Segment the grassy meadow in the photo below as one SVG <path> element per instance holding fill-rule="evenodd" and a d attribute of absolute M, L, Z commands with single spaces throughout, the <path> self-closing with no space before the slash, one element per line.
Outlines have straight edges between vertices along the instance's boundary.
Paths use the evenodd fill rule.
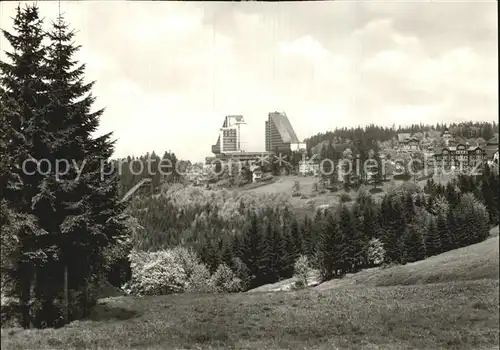
<path fill-rule="evenodd" d="M 493 349 L 498 348 L 499 324 L 498 235 L 478 244 L 448 252 L 416 263 L 382 269 L 367 270 L 340 280 L 334 280 L 310 289 L 291 292 L 260 292 L 219 295 L 205 295 L 187 294 L 151 297 L 119 297 L 103 299 L 89 319 L 75 322 L 61 329 L 23 330 L 16 328 L 2 329 L 2 349 L 255 349 Z"/>

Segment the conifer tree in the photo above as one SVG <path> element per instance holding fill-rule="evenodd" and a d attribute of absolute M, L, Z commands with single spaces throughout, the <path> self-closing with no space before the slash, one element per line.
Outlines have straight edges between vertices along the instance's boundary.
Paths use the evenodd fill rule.
<path fill-rule="evenodd" d="M 302 233 L 304 248 L 304 252 L 313 262 L 313 258 L 315 251 L 315 245 L 317 241 L 313 235 L 313 224 L 311 219 L 307 216 L 305 216 L 303 222 L 302 229 Z"/>
<path fill-rule="evenodd" d="M 5 52 L 10 62 L 0 61 L 1 80 L 0 80 L 2 104 L 0 122 L 3 149 L 2 156 L 8 161 L 3 171 L 6 182 L 1 184 L 5 208 L 11 211 L 11 220 L 6 229 L 18 242 L 16 255 L 12 256 L 12 279 L 16 282 L 12 292 L 14 296 L 19 298 L 22 317 L 22 325 L 25 329 L 31 326 L 30 312 L 30 304 L 37 282 L 37 275 L 48 260 L 58 253 L 50 243 L 49 235 L 52 225 L 47 218 L 41 223 L 35 213 L 53 214 L 53 201 L 48 182 L 43 182 L 44 178 L 36 168 L 35 163 L 29 163 L 30 159 L 40 160 L 50 156 L 51 139 L 47 127 L 48 123 L 45 117 L 47 100 L 44 65 L 45 49 L 42 45 L 44 35 L 37 5 L 31 5 L 22 9 L 18 5 L 14 23 L 14 33 L 2 30 L 4 36 L 13 48 L 13 52 Z"/>
<path fill-rule="evenodd" d="M 424 238 L 422 233 L 422 229 L 416 225 L 409 225 L 406 230 L 404 238 L 405 255 L 404 257 L 406 262 L 413 262 L 422 260 L 426 257 L 424 242 Z"/>
<path fill-rule="evenodd" d="M 282 238 L 281 231 L 272 223 L 268 220 L 265 225 L 265 238 L 267 245 L 268 250 L 267 259 L 267 263 L 265 267 L 265 273 L 266 283 L 272 283 L 279 280 L 280 274 L 282 268 L 281 263 L 281 257 L 284 252 L 282 245 L 284 242 Z"/>
<path fill-rule="evenodd" d="M 345 205 L 341 205 L 338 210 L 338 219 L 340 239 L 337 249 L 342 261 L 341 268 L 344 273 L 354 271 L 356 267 L 361 265 L 363 261 L 363 240 L 356 226 L 351 212 Z"/>
<path fill-rule="evenodd" d="M 442 252 L 443 248 L 441 240 L 441 233 L 435 218 L 431 219 L 425 239 L 425 246 L 426 256 L 428 257 L 436 255 Z M 441 219 L 438 217 L 438 221 Z"/>
<path fill-rule="evenodd" d="M 316 259 L 320 272 L 321 277 L 324 282 L 338 275 L 338 271 L 342 269 L 344 255 L 342 257 L 342 233 L 339 226 L 337 218 L 328 212 L 325 222 L 318 227 L 320 229 L 319 233 L 319 237 L 316 254 Z"/>
<path fill-rule="evenodd" d="M 282 268 L 280 276 L 284 278 L 292 278 L 294 271 L 294 264 L 298 258 L 295 253 L 296 251 L 296 245 L 294 244 L 294 240 L 291 232 L 285 232 L 283 236 L 283 246 L 284 252 L 281 258 L 281 264 Z"/>
<path fill-rule="evenodd" d="M 414 219 L 415 213 L 415 208 L 411 193 L 407 192 L 405 195 L 404 202 L 404 220 L 406 224 L 408 224 Z"/>
<path fill-rule="evenodd" d="M 118 179 L 114 165 L 110 160 L 114 149 L 114 143 L 111 139 L 111 133 L 96 137 L 92 136 L 99 124 L 99 119 L 104 110 L 91 111 L 95 99 L 91 93 L 94 83 L 84 84 L 84 73 L 85 65 L 79 65 L 74 56 L 80 47 L 73 43 L 74 34 L 60 15 L 52 25 L 52 29 L 48 34 L 51 44 L 49 48 L 45 67 L 49 83 L 48 92 L 49 102 L 46 118 L 50 120 L 53 133 L 56 141 L 51 154 L 69 162 L 79 164 L 83 171 L 78 177 L 75 169 L 69 168 L 67 174 L 59 180 L 55 195 L 58 199 L 58 213 L 60 220 L 60 232 L 62 240 L 58 241 L 62 252 L 61 257 L 68 275 L 69 289 L 84 289 L 84 296 L 82 302 L 83 312 L 82 316 L 86 316 L 93 301 L 88 299 L 88 289 L 90 285 L 97 284 L 103 273 L 105 249 L 117 243 L 125 232 L 125 216 L 123 212 L 124 206 L 120 201 L 118 190 Z"/>
<path fill-rule="evenodd" d="M 433 213 L 434 204 L 435 198 L 435 194 L 433 193 L 432 192 L 429 196 L 428 200 L 426 204 L 426 209 L 429 213 Z"/>
<path fill-rule="evenodd" d="M 436 223 L 436 229 L 439 235 L 441 246 L 440 252 L 444 252 L 452 250 L 456 247 L 455 237 L 454 236 L 453 225 L 450 220 L 454 217 L 450 216 L 451 211 L 446 215 L 448 216 L 442 215 L 438 215 Z M 449 215 L 450 219 L 447 219 Z"/>
<path fill-rule="evenodd" d="M 294 264 L 298 257 L 304 253 L 304 245 L 301 228 L 300 228 L 296 218 L 294 216 L 291 220 L 290 231 L 290 239 L 292 244 L 293 250 L 289 252 L 293 261 Z"/>
<path fill-rule="evenodd" d="M 252 213 L 249 219 L 249 223 L 246 228 L 242 239 L 241 252 L 241 258 L 243 262 L 247 267 L 249 271 L 250 283 L 250 289 L 265 283 L 265 270 L 267 267 L 267 243 L 264 236 L 256 213 Z"/>

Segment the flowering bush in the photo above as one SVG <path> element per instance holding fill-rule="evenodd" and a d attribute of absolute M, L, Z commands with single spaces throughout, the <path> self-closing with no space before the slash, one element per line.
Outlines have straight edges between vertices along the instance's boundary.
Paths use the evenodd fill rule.
<path fill-rule="evenodd" d="M 431 212 L 437 216 L 441 215 L 445 217 L 446 217 L 449 211 L 449 205 L 448 201 L 444 196 L 440 195 L 438 195 L 432 204 Z"/>
<path fill-rule="evenodd" d="M 180 292 L 184 291 L 187 283 L 187 277 L 183 267 L 176 258 L 176 255 L 171 251 L 144 252 L 132 251 L 130 257 L 132 273 L 132 277 L 129 285 L 126 291 L 136 295 L 160 295 Z"/>
<path fill-rule="evenodd" d="M 210 283 L 212 287 L 214 292 L 221 293 L 228 293 L 241 291 L 241 281 L 234 273 L 226 264 L 220 264 L 210 279 Z"/>
<path fill-rule="evenodd" d="M 211 278 L 210 273 L 207 267 L 203 263 L 199 263 L 194 265 L 187 283 L 186 291 L 194 293 L 209 293 L 213 291 L 211 283 Z"/>
<path fill-rule="evenodd" d="M 194 272 L 198 269 L 199 265 L 202 264 L 195 251 L 191 249 L 179 246 L 171 250 L 174 259 L 182 268 L 187 280 L 189 280 Z"/>
<path fill-rule="evenodd" d="M 383 263 L 385 258 L 385 250 L 383 244 L 379 239 L 374 238 L 372 239 L 371 239 L 368 245 L 367 252 L 367 258 L 369 263 L 373 265 L 379 265 Z"/>
<path fill-rule="evenodd" d="M 185 291 L 195 293 L 227 293 L 241 291 L 245 282 L 240 278 L 239 273 L 244 278 L 246 272 L 244 264 L 240 265 L 236 274 L 227 265 L 221 264 L 212 276 L 207 268 L 192 250 L 182 247 L 177 247 L 173 249 L 154 252 L 132 251 L 130 255 L 132 274 L 131 281 L 123 286 L 122 290 L 127 294 L 140 295 L 161 295 L 173 293 L 180 293 Z"/>
<path fill-rule="evenodd" d="M 310 264 L 308 257 L 304 255 L 301 255 L 297 260 L 294 265 L 294 274 L 296 279 L 295 286 L 297 288 L 304 288 L 308 286 L 308 275 L 311 267 Z"/>

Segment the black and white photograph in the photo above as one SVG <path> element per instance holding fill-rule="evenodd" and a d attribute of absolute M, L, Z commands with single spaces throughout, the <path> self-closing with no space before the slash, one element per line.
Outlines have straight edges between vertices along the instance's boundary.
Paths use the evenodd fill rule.
<path fill-rule="evenodd" d="M 499 348 L 499 129 L 498 2 L 491 0 L 171 1 L 0 1 L 0 154 L 1 348 L 14 350 L 99 349 L 158 349 L 491 350 Z"/>

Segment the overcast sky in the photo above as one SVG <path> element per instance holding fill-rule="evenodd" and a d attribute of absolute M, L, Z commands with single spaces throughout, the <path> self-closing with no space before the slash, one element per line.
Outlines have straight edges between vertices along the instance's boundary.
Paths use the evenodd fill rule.
<path fill-rule="evenodd" d="M 248 124 L 242 128 L 242 148 L 248 151 L 264 150 L 264 123 L 270 111 L 285 110 L 300 139 L 338 127 L 375 123 L 384 125 L 479 120 L 493 121 L 498 119 L 498 87 L 497 16 L 496 2 L 464 1 L 339 1 L 334 2 L 272 3 L 245 2 L 241 3 L 136 2 L 93 1 L 61 2 L 61 9 L 70 25 L 79 31 L 75 41 L 83 46 L 77 58 L 87 65 L 86 78 L 95 81 L 96 107 L 106 107 L 99 132 L 113 131 L 117 139 L 116 156 L 137 155 L 154 150 L 159 153 L 170 149 L 183 159 L 200 160 L 209 155 L 225 115 L 243 114 Z M 0 27 L 10 31 L 17 2 L 1 2 Z M 58 15 L 58 2 L 39 1 L 40 13 L 49 21 Z M 2 37 L 1 50 L 9 49 Z"/>

